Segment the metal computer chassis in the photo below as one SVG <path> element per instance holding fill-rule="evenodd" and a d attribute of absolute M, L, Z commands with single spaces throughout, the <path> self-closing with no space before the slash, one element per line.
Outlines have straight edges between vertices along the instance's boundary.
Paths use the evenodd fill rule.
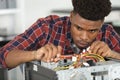
<path fill-rule="evenodd" d="M 104 62 L 100 62 L 96 63 L 96 65 L 94 66 L 84 67 L 72 69 L 62 70 L 58 71 L 54 71 L 48 68 L 42 66 L 38 63 L 30 62 L 26 67 L 26 80 L 120 80 L 120 65 L 119 61 L 106 61 Z"/>

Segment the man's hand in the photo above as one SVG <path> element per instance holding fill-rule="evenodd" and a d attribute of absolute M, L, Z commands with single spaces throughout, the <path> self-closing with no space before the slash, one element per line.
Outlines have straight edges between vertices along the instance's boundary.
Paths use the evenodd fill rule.
<path fill-rule="evenodd" d="M 95 53 L 100 55 L 104 57 L 112 57 L 112 51 L 106 43 L 101 41 L 97 41 L 93 42 L 93 43 L 90 47 L 90 49 L 91 53 Z"/>
<path fill-rule="evenodd" d="M 60 46 L 56 46 L 52 44 L 46 44 L 46 45 L 37 50 L 35 56 L 36 61 L 37 60 L 41 60 L 46 62 L 55 61 L 59 60 L 59 57 L 62 51 L 62 47 Z"/>

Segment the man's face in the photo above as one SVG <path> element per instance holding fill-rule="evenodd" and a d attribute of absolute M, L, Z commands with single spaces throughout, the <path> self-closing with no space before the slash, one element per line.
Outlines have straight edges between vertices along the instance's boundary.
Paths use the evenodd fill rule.
<path fill-rule="evenodd" d="M 70 19 L 71 21 L 71 33 L 73 40 L 77 47 L 81 48 L 85 48 L 89 46 L 90 44 L 91 46 L 91 44 L 96 37 L 99 32 L 99 30 L 100 30 L 103 23 L 103 21 L 102 20 L 94 21 L 88 20 L 83 18 L 77 14 L 71 13 Z"/>

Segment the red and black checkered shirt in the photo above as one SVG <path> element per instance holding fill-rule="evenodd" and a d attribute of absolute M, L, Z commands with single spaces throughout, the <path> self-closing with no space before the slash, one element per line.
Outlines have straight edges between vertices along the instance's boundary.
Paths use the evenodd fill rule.
<path fill-rule="evenodd" d="M 72 52 L 72 50 L 70 46 L 71 44 L 72 39 L 71 35 L 70 30 L 71 25 L 69 17 L 65 16 L 66 17 L 61 17 L 54 15 L 49 15 L 51 16 L 46 16 L 48 17 L 38 19 L 34 24 L 23 33 L 17 36 L 7 44 L 1 48 L 0 49 L 0 64 L 4 67 L 6 67 L 5 60 L 5 58 L 9 51 L 13 49 L 17 49 L 29 51 L 32 50 L 36 50 L 41 47 L 48 43 L 52 43 L 57 46 L 57 45 L 61 45 L 63 49 L 63 54 L 66 53 Z M 119 36 L 115 31 L 111 25 L 104 24 L 102 28 L 101 29 L 101 30 L 96 38 L 96 40 L 100 40 L 106 42 L 112 50 L 114 50 L 120 53 L 120 38 Z"/>

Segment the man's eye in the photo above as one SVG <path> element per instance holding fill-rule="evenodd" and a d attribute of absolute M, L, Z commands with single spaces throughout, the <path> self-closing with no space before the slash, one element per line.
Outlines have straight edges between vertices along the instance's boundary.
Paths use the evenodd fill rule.
<path fill-rule="evenodd" d="M 89 32 L 93 33 L 97 31 L 98 30 L 90 30 Z"/>
<path fill-rule="evenodd" d="M 77 30 L 82 30 L 82 28 L 78 26 L 76 26 Z"/>

